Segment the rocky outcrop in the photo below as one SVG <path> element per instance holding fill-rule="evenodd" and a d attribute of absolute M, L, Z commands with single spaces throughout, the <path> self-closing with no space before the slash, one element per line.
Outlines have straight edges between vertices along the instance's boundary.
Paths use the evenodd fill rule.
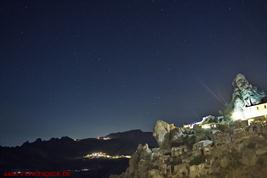
<path fill-rule="evenodd" d="M 169 145 L 170 138 L 170 134 L 173 129 L 175 129 L 175 128 L 174 124 L 168 124 L 167 122 L 160 120 L 158 120 L 155 125 L 153 133 L 153 135 L 155 138 L 160 147 L 164 147 Z"/>
<path fill-rule="evenodd" d="M 183 127 L 179 128 L 174 126 L 175 128 L 169 130 L 165 135 L 169 134 L 169 137 L 164 137 L 160 143 L 169 143 L 168 146 L 150 149 L 147 145 L 139 145 L 129 162 L 129 167 L 123 174 L 116 176 L 111 176 L 111 178 L 215 178 L 219 177 L 224 178 L 234 178 L 238 177 L 247 178 L 265 178 L 267 174 L 267 120 L 264 118 L 255 121 L 249 125 L 244 121 L 246 123 L 234 123 L 231 125 L 217 125 L 217 128 L 209 129 L 208 130 L 196 127 L 192 128 L 190 135 L 180 134 L 180 138 L 183 138 L 183 143 L 178 146 L 172 142 L 164 140 L 166 139 L 171 140 L 171 132 L 174 130 L 184 129 Z M 160 137 L 155 133 L 157 139 Z M 157 123 L 155 127 L 159 127 Z M 168 124 L 164 124 L 164 128 Z M 161 130 L 157 128 L 155 131 Z"/>
<path fill-rule="evenodd" d="M 238 74 L 233 81 L 232 86 L 233 84 L 234 90 L 234 92 L 232 98 L 236 103 L 239 99 L 242 104 L 240 105 L 242 106 L 249 106 L 259 104 L 266 95 L 265 94 L 263 91 L 259 91 L 256 87 L 249 83 L 245 76 L 241 74 Z"/>
<path fill-rule="evenodd" d="M 224 114 L 230 117 L 231 113 L 234 112 L 243 112 L 244 108 L 246 107 L 255 105 L 260 103 L 265 99 L 266 95 L 263 91 L 261 91 L 254 86 L 250 83 L 249 82 L 243 74 L 237 74 L 232 83 L 233 89 L 232 99 L 225 109 Z"/>

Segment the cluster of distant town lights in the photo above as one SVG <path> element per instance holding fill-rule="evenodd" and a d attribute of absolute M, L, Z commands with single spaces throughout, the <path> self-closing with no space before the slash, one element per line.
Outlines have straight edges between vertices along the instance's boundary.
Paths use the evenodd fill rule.
<path fill-rule="evenodd" d="M 119 159 L 126 158 L 130 159 L 132 157 L 128 155 L 108 155 L 107 153 L 101 152 L 94 152 L 89 154 L 88 154 L 83 157 L 83 158 L 88 159 Z M 97 137 L 98 140 L 110 140 L 113 138 L 107 137 Z"/>
<path fill-rule="evenodd" d="M 84 158 L 89 159 L 102 159 L 100 158 L 105 159 L 117 159 L 128 158 L 128 159 L 132 157 L 128 155 L 108 155 L 107 153 L 101 152 L 94 152 L 89 154 L 88 154 L 84 156 Z"/>

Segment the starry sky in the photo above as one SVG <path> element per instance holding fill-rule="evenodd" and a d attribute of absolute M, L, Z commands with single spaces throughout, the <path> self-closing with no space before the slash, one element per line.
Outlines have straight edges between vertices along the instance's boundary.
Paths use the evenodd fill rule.
<path fill-rule="evenodd" d="M 263 0 L 129 0 L 38 0 L 2 0 L 0 6 L 0 145 L 20 145 L 27 140 L 33 141 L 37 138 L 47 139 L 54 137 L 69 136 L 73 138 L 84 138 L 102 136 L 112 132 L 124 131 L 132 129 L 141 129 L 145 131 L 151 131 L 156 120 L 161 119 L 178 124 L 188 123 L 199 120 L 204 116 L 217 113 L 231 97 L 232 91 L 231 83 L 236 74 L 240 72 L 246 75 L 249 81 L 256 84 L 260 89 L 267 89 L 267 1 Z"/>

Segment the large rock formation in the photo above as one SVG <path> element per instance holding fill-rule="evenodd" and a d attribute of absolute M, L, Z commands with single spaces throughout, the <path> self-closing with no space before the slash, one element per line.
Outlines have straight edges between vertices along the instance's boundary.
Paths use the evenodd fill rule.
<path fill-rule="evenodd" d="M 170 139 L 169 139 L 171 131 L 175 128 L 174 124 L 168 124 L 167 122 L 160 120 L 158 120 L 155 125 L 153 135 L 155 138 L 160 147 L 168 146 L 170 144 L 168 144 Z"/>
<path fill-rule="evenodd" d="M 259 91 L 256 87 L 251 85 L 247 80 L 244 75 L 240 74 L 238 74 L 235 78 L 232 84 L 234 88 L 234 92 L 232 97 L 235 102 L 237 102 L 237 100 L 240 100 L 241 104 L 242 107 L 247 106 L 255 105 L 260 103 L 265 96 L 265 94 L 263 91 Z M 237 104 L 236 106 L 238 106 Z"/>
<path fill-rule="evenodd" d="M 110 178 L 219 178 L 235 178 L 239 177 L 246 178 L 266 178 L 267 172 L 267 118 L 263 116 L 259 118 L 234 122 L 225 120 L 223 117 L 207 116 L 202 119 L 202 121 L 192 124 L 177 127 L 173 124 L 169 124 L 163 121 L 157 121 L 155 125 L 153 134 L 158 143 L 159 147 L 150 149 L 147 145 L 139 145 L 129 162 L 129 167 L 125 172 L 120 175 L 114 175 Z M 233 82 L 234 90 L 230 110 L 228 104 L 228 111 L 241 110 L 245 107 L 261 103 L 266 94 L 258 90 L 250 84 L 242 74 L 238 74 Z"/>
<path fill-rule="evenodd" d="M 245 76 L 242 74 L 237 74 L 237 75 L 234 80 L 233 79 L 232 85 L 234 89 L 231 102 L 230 102 L 226 108 L 225 113 L 226 116 L 231 117 L 232 112 L 239 113 L 237 112 L 242 113 L 245 107 L 246 107 L 258 104 L 262 102 L 266 95 L 263 91 L 261 91 L 256 87 L 249 83 Z"/>

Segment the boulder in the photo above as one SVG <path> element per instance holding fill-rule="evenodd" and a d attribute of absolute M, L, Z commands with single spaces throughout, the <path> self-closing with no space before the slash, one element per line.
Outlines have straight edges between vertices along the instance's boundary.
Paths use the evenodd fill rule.
<path fill-rule="evenodd" d="M 176 128 L 174 124 L 168 124 L 167 122 L 160 120 L 158 120 L 155 125 L 154 128 L 153 132 L 153 136 L 154 136 L 156 140 L 159 145 L 159 147 L 168 147 L 170 143 L 170 134 L 171 130 L 175 129 Z"/>

